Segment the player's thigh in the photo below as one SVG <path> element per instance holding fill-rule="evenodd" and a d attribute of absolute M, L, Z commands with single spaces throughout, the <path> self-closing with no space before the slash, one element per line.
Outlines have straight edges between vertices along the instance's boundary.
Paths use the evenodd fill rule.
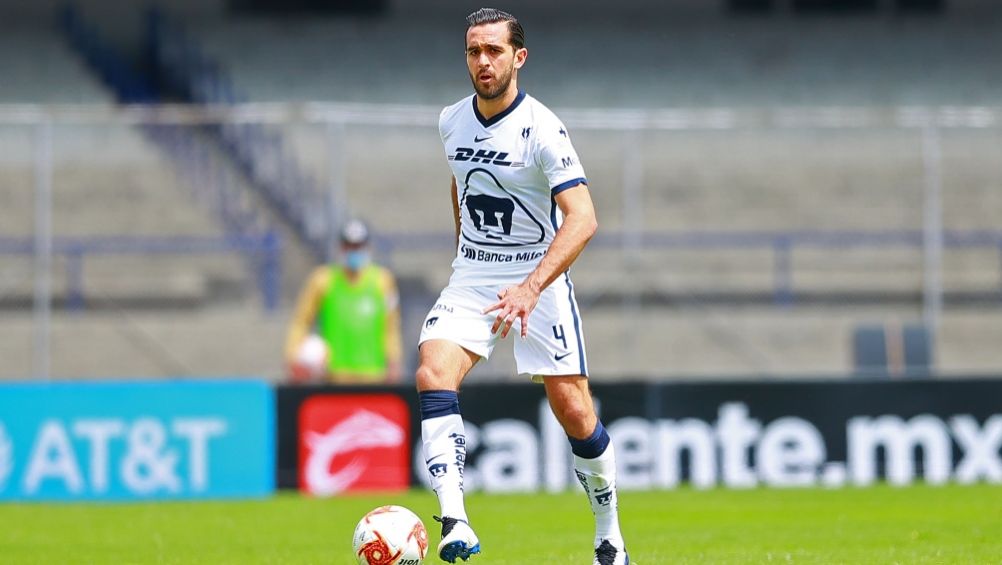
<path fill-rule="evenodd" d="M 483 314 L 482 310 L 496 298 L 496 290 L 476 287 L 446 287 L 425 319 L 419 340 L 419 367 L 416 377 L 418 390 L 457 389 L 465 375 L 480 358 L 489 358 L 498 338 L 490 330 L 494 318 Z"/>
<path fill-rule="evenodd" d="M 419 366 L 416 376 L 417 391 L 436 390 L 457 390 L 465 376 L 480 359 L 480 355 L 470 351 L 451 341 L 442 339 L 430 339 L 421 343 L 419 350 Z"/>
<path fill-rule="evenodd" d="M 448 340 L 484 358 L 489 358 L 498 339 L 490 330 L 494 320 L 493 316 L 483 314 L 483 309 L 496 300 L 496 289 L 485 287 L 455 287 L 449 286 L 444 289 L 424 320 L 419 339 L 419 347 L 426 341 L 439 339 Z"/>
<path fill-rule="evenodd" d="M 536 307 L 529 317 L 527 338 L 515 340 L 514 349 L 519 374 L 529 374 L 535 382 L 540 382 L 548 375 L 580 375 L 587 376 L 588 372 L 582 322 L 569 278 L 562 276 L 542 293 Z"/>

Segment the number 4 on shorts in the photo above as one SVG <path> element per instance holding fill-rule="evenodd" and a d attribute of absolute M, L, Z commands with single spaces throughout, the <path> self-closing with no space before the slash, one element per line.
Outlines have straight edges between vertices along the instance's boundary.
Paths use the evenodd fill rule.
<path fill-rule="evenodd" d="M 567 350 L 567 344 L 563 326 L 562 324 L 552 326 L 554 338 L 561 341 L 563 345 L 563 349 Z"/>

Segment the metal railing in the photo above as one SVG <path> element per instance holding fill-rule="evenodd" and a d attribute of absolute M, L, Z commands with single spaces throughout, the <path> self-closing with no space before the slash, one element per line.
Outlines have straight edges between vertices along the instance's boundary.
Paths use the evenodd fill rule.
<path fill-rule="evenodd" d="M 101 256 L 135 256 L 150 257 L 240 254 L 256 274 L 256 284 L 260 294 L 262 307 L 268 311 L 274 311 L 278 307 L 281 294 L 281 242 L 277 232 L 268 232 L 260 235 L 230 235 L 221 237 L 177 236 L 146 237 L 130 236 L 56 237 L 51 241 L 51 254 L 65 258 L 66 308 L 70 310 L 81 310 L 86 307 L 85 296 L 84 263 L 88 257 Z M 31 256 L 36 255 L 36 242 L 29 238 L 0 237 L 0 254 Z"/>
<path fill-rule="evenodd" d="M 589 248 L 618 250 L 627 242 L 633 247 L 644 250 L 766 250 L 772 253 L 772 302 L 777 306 L 790 306 L 796 304 L 798 292 L 794 279 L 796 268 L 793 256 L 797 250 L 808 249 L 845 250 L 856 248 L 899 248 L 917 250 L 925 246 L 925 233 L 918 230 L 855 231 L 735 231 L 672 232 L 648 231 L 635 238 L 626 233 L 598 233 L 589 244 Z M 1002 229 L 996 230 L 944 230 L 943 235 L 943 247 L 954 249 L 984 249 L 996 251 L 999 259 L 997 289 L 985 289 L 986 293 L 995 293 L 1002 306 Z M 455 244 L 455 234 L 443 233 L 384 233 L 375 237 L 377 247 L 383 255 L 392 257 L 393 253 L 430 249 L 451 250 Z"/>

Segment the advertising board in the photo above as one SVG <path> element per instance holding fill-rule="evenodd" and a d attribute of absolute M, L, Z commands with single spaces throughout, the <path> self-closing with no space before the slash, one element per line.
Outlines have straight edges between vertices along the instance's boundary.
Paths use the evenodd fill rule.
<path fill-rule="evenodd" d="M 0 500 L 109 500 L 253 497 L 266 496 L 274 491 L 274 440 L 275 414 L 273 389 L 264 381 L 242 380 L 16 383 L 0 384 Z"/>
<path fill-rule="evenodd" d="M 821 380 L 817 381 L 595 384 L 592 388 L 602 418 L 616 446 L 620 489 L 671 489 L 687 483 L 699 489 L 720 486 L 732 488 L 867 485 L 882 481 L 892 484 L 1002 482 L 1002 379 Z M 470 384 L 464 387 L 459 400 L 466 427 L 468 459 L 464 476 L 466 491 L 512 492 L 559 491 L 575 487 L 567 439 L 548 408 L 542 386 L 527 384 Z M 296 460 L 294 446 L 296 409 L 313 394 L 337 394 L 338 388 L 286 388 L 278 391 L 279 429 L 279 486 L 295 486 Z M 429 483 L 421 453 L 420 436 L 412 441 L 411 469 L 413 485 Z M 397 395 L 411 406 L 411 429 L 420 429 L 417 395 L 409 386 L 382 390 Z"/>

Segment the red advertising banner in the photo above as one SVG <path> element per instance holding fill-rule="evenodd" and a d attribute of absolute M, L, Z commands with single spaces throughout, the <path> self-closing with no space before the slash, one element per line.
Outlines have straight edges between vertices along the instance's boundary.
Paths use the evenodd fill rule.
<path fill-rule="evenodd" d="M 309 494 L 319 496 L 330 496 L 345 492 L 405 490 L 410 487 L 410 410 L 405 400 L 394 394 L 328 394 L 312 396 L 301 404 L 298 417 L 299 471 L 299 489 Z"/>

